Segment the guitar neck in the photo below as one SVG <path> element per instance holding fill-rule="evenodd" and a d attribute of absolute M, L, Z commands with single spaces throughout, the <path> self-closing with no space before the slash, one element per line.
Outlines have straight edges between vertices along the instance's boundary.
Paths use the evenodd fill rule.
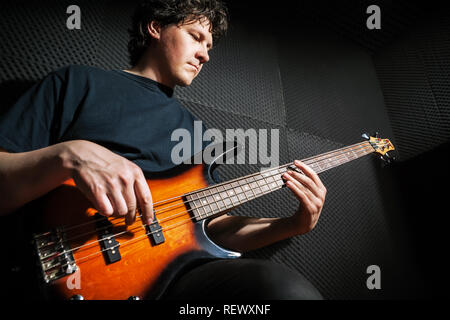
<path fill-rule="evenodd" d="M 192 213 L 197 221 L 219 215 L 249 201 L 282 188 L 285 185 L 281 175 L 286 172 L 288 168 L 294 166 L 293 162 L 284 165 L 222 183 L 189 193 L 185 196 Z M 313 169 L 318 174 L 376 151 L 369 141 L 366 141 L 308 158 L 301 160 Z"/>

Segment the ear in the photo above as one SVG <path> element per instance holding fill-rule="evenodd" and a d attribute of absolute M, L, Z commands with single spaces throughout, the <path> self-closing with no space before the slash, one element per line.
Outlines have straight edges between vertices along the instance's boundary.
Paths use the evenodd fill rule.
<path fill-rule="evenodd" d="M 155 39 L 159 40 L 161 35 L 161 28 L 162 30 L 160 23 L 156 21 L 152 21 L 147 24 L 147 30 L 150 36 Z"/>

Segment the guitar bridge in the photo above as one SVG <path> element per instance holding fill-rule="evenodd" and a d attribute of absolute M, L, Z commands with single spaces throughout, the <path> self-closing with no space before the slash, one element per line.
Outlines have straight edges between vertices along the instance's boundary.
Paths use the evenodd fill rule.
<path fill-rule="evenodd" d="M 34 243 L 38 259 L 38 264 L 41 270 L 43 280 L 47 283 L 51 282 L 70 274 L 76 272 L 78 268 L 74 260 L 73 255 L 66 241 L 65 234 L 62 228 L 57 228 L 49 232 L 34 235 Z"/>

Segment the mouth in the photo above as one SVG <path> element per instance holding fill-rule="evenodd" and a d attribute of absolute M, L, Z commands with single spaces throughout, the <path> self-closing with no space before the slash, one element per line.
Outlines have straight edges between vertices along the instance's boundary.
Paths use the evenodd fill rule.
<path fill-rule="evenodd" d="M 199 67 L 193 64 L 189 63 L 188 64 L 194 68 L 197 72 L 199 71 Z"/>

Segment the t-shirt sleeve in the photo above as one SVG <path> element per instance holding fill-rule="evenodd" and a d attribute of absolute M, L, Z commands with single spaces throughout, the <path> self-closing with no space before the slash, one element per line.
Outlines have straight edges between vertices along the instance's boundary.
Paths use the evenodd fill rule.
<path fill-rule="evenodd" d="M 24 152 L 43 148 L 53 144 L 55 127 L 58 126 L 56 119 L 58 114 L 60 96 L 63 83 L 62 79 L 54 71 L 39 82 L 34 85 L 19 98 L 16 103 L 5 112 L 0 115 L 0 147 L 10 152 Z"/>

